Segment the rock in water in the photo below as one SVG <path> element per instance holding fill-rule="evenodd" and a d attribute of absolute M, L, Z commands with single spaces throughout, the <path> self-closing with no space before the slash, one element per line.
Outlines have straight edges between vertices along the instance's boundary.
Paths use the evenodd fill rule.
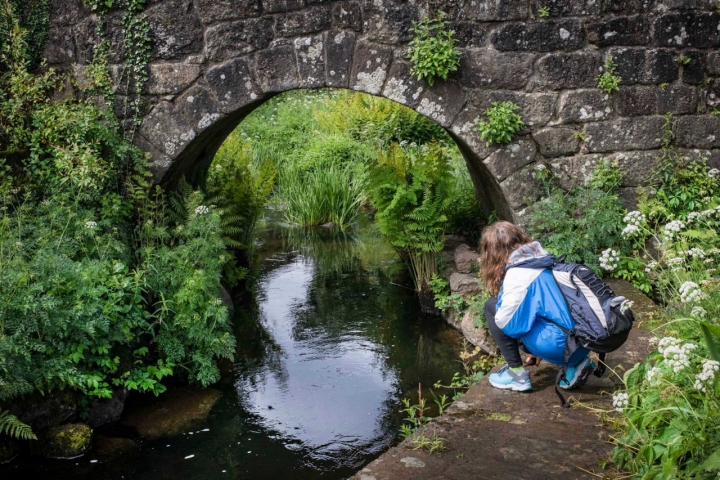
<path fill-rule="evenodd" d="M 86 422 L 90 427 L 95 428 L 108 423 L 115 422 L 119 420 L 123 411 L 125 402 L 127 398 L 128 392 L 125 388 L 121 388 L 114 393 L 111 399 L 101 399 L 89 409 L 88 416 Z"/>
<path fill-rule="evenodd" d="M 77 458 L 85 454 L 90 448 L 92 444 L 93 434 L 93 429 L 84 424 L 68 424 L 52 428 L 40 436 L 37 444 L 33 444 L 33 452 L 41 456 L 52 459 L 72 459 Z"/>

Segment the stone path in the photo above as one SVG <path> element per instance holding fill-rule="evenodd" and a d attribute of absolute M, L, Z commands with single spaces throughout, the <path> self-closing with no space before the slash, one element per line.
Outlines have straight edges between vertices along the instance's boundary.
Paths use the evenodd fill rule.
<path fill-rule="evenodd" d="M 492 388 L 485 378 L 448 409 L 445 415 L 437 418 L 427 426 L 427 436 L 435 432 L 445 440 L 446 451 L 435 454 L 414 450 L 408 440 L 392 448 L 354 476 L 351 480 L 449 480 L 516 479 L 551 480 L 597 478 L 590 473 L 603 474 L 598 462 L 607 458 L 613 446 L 606 439 L 612 432 L 589 410 L 577 404 L 569 409 L 562 408 L 553 390 L 557 367 L 545 363 L 530 369 L 534 390 L 530 393 L 509 392 Z M 616 292 L 634 300 L 640 327 L 634 330 L 626 344 L 608 357 L 609 364 L 620 373 L 644 358 L 649 351 L 648 342 L 651 335 L 642 329 L 642 322 L 655 308 L 651 302 L 625 282 L 614 282 L 612 286 Z M 611 394 L 621 381 L 611 373 L 601 380 L 592 376 L 587 385 L 576 391 L 568 392 L 576 402 L 611 409 Z"/>

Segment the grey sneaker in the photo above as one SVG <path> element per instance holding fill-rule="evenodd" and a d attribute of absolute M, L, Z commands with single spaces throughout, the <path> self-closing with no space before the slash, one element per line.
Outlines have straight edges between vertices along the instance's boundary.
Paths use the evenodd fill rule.
<path fill-rule="evenodd" d="M 517 372 L 512 371 L 507 364 L 496 373 L 490 374 L 488 378 L 491 385 L 496 388 L 503 389 L 509 389 L 515 391 L 528 391 L 532 389 L 531 385 L 529 372 L 523 368 L 521 371 Z"/>

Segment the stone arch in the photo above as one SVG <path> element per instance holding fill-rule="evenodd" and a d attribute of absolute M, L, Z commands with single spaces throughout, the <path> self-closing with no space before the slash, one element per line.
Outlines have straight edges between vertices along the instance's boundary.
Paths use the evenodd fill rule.
<path fill-rule="evenodd" d="M 628 194 L 647 179 L 657 161 L 664 112 L 675 113 L 675 144 L 691 157 L 705 156 L 712 167 L 720 167 L 720 116 L 710 114 L 720 108 L 720 16 L 712 2 L 678 2 L 674 0 L 558 0 L 549 7 L 548 18 L 539 18 L 536 0 L 186 0 L 150 0 L 146 9 L 153 49 L 144 96 L 148 107 L 135 142 L 153 155 L 153 171 L 158 181 L 171 181 L 174 176 L 191 171 L 194 164 L 207 162 L 219 141 L 251 110 L 274 94 L 297 88 L 350 88 L 397 101 L 438 122 L 451 133 L 464 154 L 481 200 L 506 218 L 515 217 L 541 193 L 531 175 L 536 162 L 545 162 L 568 183 L 586 176 L 600 156 L 616 160 L 624 172 L 623 187 Z M 412 78 L 405 54 L 413 21 L 443 9 L 459 40 L 461 67 L 450 79 L 431 87 Z M 91 60 L 98 18 L 79 0 L 51 0 L 52 23 L 46 50 L 49 65 L 62 69 L 80 69 Z M 527 127 L 515 141 L 501 148 L 487 148 L 473 129 L 474 122 L 493 101 L 509 101 L 518 104 Z M 597 88 L 597 77 L 608 54 L 614 57 L 621 80 L 619 92 L 609 95 Z M 111 12 L 106 23 L 106 36 L 119 44 L 122 36 L 121 12 Z M 120 71 L 122 57 L 111 57 L 111 72 Z M 683 65 L 675 60 L 680 54 L 691 60 Z M 118 88 L 119 103 L 125 92 Z"/>

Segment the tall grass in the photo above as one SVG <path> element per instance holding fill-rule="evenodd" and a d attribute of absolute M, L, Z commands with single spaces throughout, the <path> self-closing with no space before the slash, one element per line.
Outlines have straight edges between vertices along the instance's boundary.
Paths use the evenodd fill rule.
<path fill-rule="evenodd" d="M 362 171 L 352 166 L 341 166 L 333 163 L 329 163 L 324 166 L 309 171 L 292 164 L 286 166 L 280 171 L 276 199 L 284 205 L 285 216 L 288 222 L 304 226 L 319 225 L 332 222 L 344 231 L 354 222 L 361 208 L 366 201 L 365 182 Z"/>

